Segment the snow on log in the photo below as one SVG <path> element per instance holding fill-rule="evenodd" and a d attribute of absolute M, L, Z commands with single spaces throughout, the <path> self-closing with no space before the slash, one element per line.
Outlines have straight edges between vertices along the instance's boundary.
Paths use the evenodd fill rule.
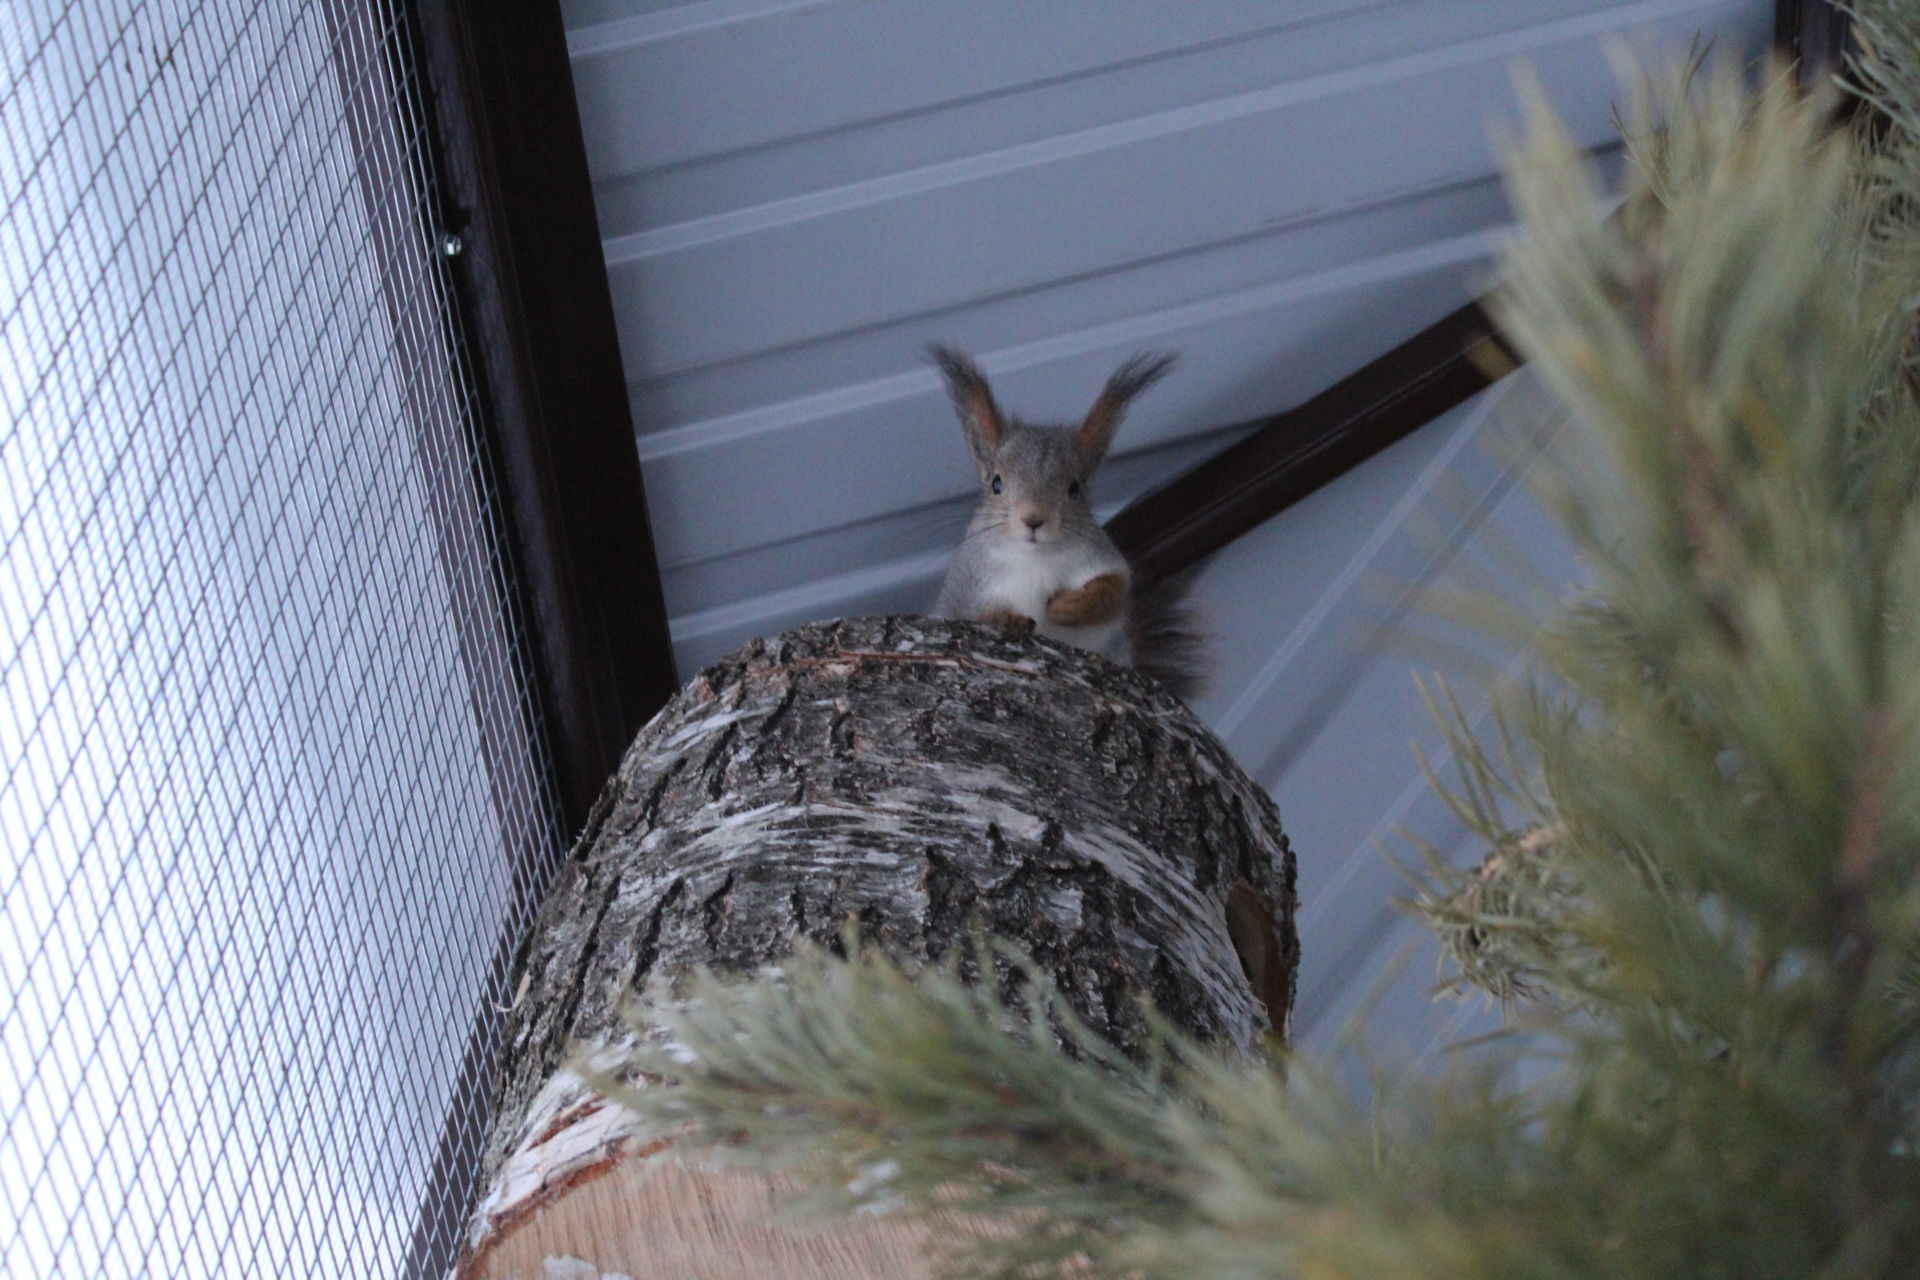
<path fill-rule="evenodd" d="M 791 1235 L 765 1222 L 774 1184 L 763 1178 L 681 1164 L 563 1069 L 573 1050 L 627 1035 L 615 1013 L 632 990 L 696 967 L 749 971 L 786 957 L 800 938 L 829 943 L 851 917 L 865 935 L 899 956 L 935 958 L 980 926 L 1026 947 L 1093 1029 L 1122 1045 L 1142 1029 L 1133 993 L 1144 992 L 1179 1026 L 1239 1046 L 1271 1028 L 1284 1035 L 1297 969 L 1293 861 L 1271 801 L 1182 703 L 1144 676 L 1077 649 L 968 622 L 871 617 L 815 625 L 752 644 L 697 676 L 636 738 L 545 901 L 524 951 L 518 998 L 500 1047 L 494 1117 L 460 1275 L 493 1278 L 556 1274 L 703 1277 L 922 1276 L 920 1233 L 883 1220 L 822 1235 Z"/>

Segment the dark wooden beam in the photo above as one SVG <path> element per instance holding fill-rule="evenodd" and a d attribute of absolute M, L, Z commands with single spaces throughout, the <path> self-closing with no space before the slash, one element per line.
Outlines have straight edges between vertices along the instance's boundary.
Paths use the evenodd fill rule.
<path fill-rule="evenodd" d="M 1521 361 L 1496 331 L 1481 302 L 1475 300 L 1298 407 L 1247 425 L 1249 437 L 1133 502 L 1108 524 L 1109 533 L 1145 582 L 1181 572 L 1477 392 Z M 1851 37 L 1849 16 L 1829 0 L 1779 0 L 1776 7 L 1775 46 L 1798 65 L 1801 82 L 1810 86 L 1841 70 Z"/>
<path fill-rule="evenodd" d="M 420 0 L 415 6 L 425 83 L 439 137 L 444 222 L 460 240 L 455 275 L 504 489 L 506 523 L 524 590 L 533 662 L 548 727 L 558 794 L 569 834 L 581 830 L 595 797 L 639 728 L 677 687 L 598 227 L 559 6 L 549 2 L 484 3 Z"/>
<path fill-rule="evenodd" d="M 1841 70 L 1849 46 L 1851 21 L 1846 12 L 1829 0 L 1776 0 L 1774 42 L 1777 50 L 1796 65 L 1799 83 L 1810 88 Z"/>
<path fill-rule="evenodd" d="M 1301 405 L 1250 425 L 1253 434 L 1127 506 L 1106 528 L 1144 582 L 1179 573 L 1479 391 L 1518 363 L 1478 301 L 1463 307 Z"/>

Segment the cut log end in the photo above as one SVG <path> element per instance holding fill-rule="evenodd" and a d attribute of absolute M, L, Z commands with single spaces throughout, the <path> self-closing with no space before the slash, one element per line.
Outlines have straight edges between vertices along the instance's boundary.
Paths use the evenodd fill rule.
<path fill-rule="evenodd" d="M 473 1280 L 552 1280 L 556 1277 L 672 1277 L 679 1280 L 905 1280 L 931 1275 L 930 1253 L 971 1228 L 958 1220 L 946 1226 L 874 1216 L 825 1227 L 783 1225 L 779 1209 L 800 1188 L 788 1178 L 686 1163 L 672 1150 L 649 1145 L 605 1162 L 538 1211 L 503 1228 L 461 1274 Z"/>
<path fill-rule="evenodd" d="M 776 1178 L 707 1169 L 642 1136 L 563 1067 L 573 1048 L 626 1035 L 617 1007 L 635 987 L 698 967 L 744 972 L 781 959 L 802 939 L 828 943 L 850 917 L 880 946 L 910 959 L 938 957 L 980 927 L 1023 946 L 1093 1030 L 1125 1048 L 1146 1030 L 1134 995 L 1144 991 L 1176 1026 L 1234 1046 L 1286 1028 L 1297 965 L 1293 861 L 1271 802 L 1185 707 L 1146 677 L 1079 650 L 966 622 L 877 617 L 821 624 L 755 643 L 697 676 L 637 737 L 541 911 L 525 953 L 523 995 L 502 1040 L 495 1117 L 461 1275 L 546 1278 L 547 1259 L 634 1276 L 918 1277 L 940 1232 L 877 1219 L 821 1233 L 794 1234 L 771 1219 L 784 1187 Z"/>

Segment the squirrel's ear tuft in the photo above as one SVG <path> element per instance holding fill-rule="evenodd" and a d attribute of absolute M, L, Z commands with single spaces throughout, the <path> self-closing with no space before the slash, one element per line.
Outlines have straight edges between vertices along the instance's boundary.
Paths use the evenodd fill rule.
<path fill-rule="evenodd" d="M 1006 433 L 1005 423 L 984 375 L 971 359 L 954 349 L 936 344 L 928 347 L 928 354 L 941 370 L 975 462 L 984 476 Z"/>
<path fill-rule="evenodd" d="M 1177 357 L 1172 354 L 1141 353 L 1128 358 L 1111 376 L 1076 434 L 1076 442 L 1089 465 L 1097 465 L 1104 457 L 1131 400 L 1170 371 Z"/>

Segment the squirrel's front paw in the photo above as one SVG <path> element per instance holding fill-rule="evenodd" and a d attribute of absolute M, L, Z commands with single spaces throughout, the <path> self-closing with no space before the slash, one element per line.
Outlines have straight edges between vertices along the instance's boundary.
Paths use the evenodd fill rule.
<path fill-rule="evenodd" d="M 1077 588 L 1067 588 L 1055 593 L 1047 602 L 1048 621 L 1057 625 L 1068 626 L 1097 625 L 1112 621 L 1121 614 L 1125 597 L 1125 579 L 1119 572 L 1110 572 L 1094 578 Z"/>
<path fill-rule="evenodd" d="M 976 616 L 977 621 L 998 626 L 1016 632 L 1032 632 L 1037 626 L 1036 620 L 1009 609 L 995 609 L 986 611 Z"/>

